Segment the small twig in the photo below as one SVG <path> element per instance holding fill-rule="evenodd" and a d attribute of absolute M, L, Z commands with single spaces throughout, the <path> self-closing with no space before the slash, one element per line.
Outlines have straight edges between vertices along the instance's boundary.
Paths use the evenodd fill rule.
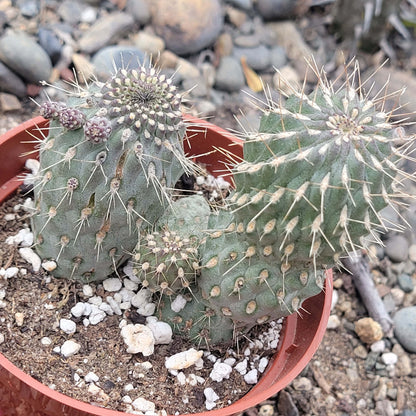
<path fill-rule="evenodd" d="M 370 273 L 367 258 L 358 252 L 344 259 L 343 260 L 343 265 L 346 270 L 352 274 L 353 281 L 356 288 L 359 293 L 363 303 L 368 312 L 370 317 L 371 317 L 380 324 L 385 334 L 390 334 L 393 325 L 392 321 L 376 288 Z"/>

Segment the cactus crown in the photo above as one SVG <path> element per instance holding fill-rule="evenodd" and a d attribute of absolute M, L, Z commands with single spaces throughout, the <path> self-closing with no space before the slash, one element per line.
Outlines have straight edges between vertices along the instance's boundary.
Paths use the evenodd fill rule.
<path fill-rule="evenodd" d="M 181 115 L 181 98 L 170 80 L 150 66 L 128 71 L 123 69 L 118 72 L 106 83 L 93 82 L 84 90 L 71 96 L 67 103 L 49 101 L 40 106 L 40 114 L 51 120 L 49 135 L 40 145 L 40 171 L 35 193 L 38 214 L 33 217 L 32 224 L 36 235 L 38 252 L 44 258 L 54 259 L 57 263 L 56 276 L 83 281 L 103 280 L 116 269 L 127 253 L 132 251 L 137 240 L 137 230 L 153 225 L 171 202 L 170 190 L 183 172 L 190 172 L 194 165 L 184 156 L 182 144 L 185 128 Z"/>

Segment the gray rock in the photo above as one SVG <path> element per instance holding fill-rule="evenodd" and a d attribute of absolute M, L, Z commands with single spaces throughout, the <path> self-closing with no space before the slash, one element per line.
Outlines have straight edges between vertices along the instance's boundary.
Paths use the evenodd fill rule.
<path fill-rule="evenodd" d="M 227 4 L 228 3 L 238 8 L 246 10 L 250 10 L 252 7 L 252 0 L 227 0 Z"/>
<path fill-rule="evenodd" d="M 238 60 L 232 57 L 225 56 L 221 59 L 216 75 L 215 87 L 221 90 L 224 90 L 229 92 L 238 91 L 244 86 L 245 80 L 242 68 Z"/>
<path fill-rule="evenodd" d="M 179 55 L 186 55 L 195 53 L 213 44 L 222 30 L 224 21 L 223 13 L 220 0 L 214 0 L 209 1 L 199 0 L 154 0 L 152 3 L 152 23 L 157 35 L 161 36 L 164 40 L 168 49 Z"/>
<path fill-rule="evenodd" d="M 412 306 L 401 309 L 395 314 L 393 319 L 394 327 L 394 332 L 396 337 L 399 342 L 404 348 L 410 352 L 416 353 L 416 306 Z"/>
<path fill-rule="evenodd" d="M 265 20 L 289 19 L 297 15 L 303 11 L 302 4 L 303 2 L 307 8 L 307 2 L 299 1 L 295 0 L 257 0 L 257 8 L 261 15 Z"/>
<path fill-rule="evenodd" d="M 258 47 L 248 48 L 234 47 L 233 54 L 239 61 L 243 55 L 245 56 L 249 67 L 256 71 L 262 71 L 268 69 L 271 65 L 271 60 L 270 49 L 263 45 L 259 45 Z"/>
<path fill-rule="evenodd" d="M 107 79 L 109 75 L 113 74 L 116 69 L 127 68 L 134 68 L 146 62 L 147 59 L 144 52 L 136 48 L 115 45 L 106 47 L 101 50 L 94 55 L 91 61 L 95 68 L 95 73 L 99 79 Z"/>
<path fill-rule="evenodd" d="M 18 7 L 21 14 L 23 16 L 27 18 L 32 18 L 38 15 L 39 11 L 40 11 L 39 2 L 36 0 L 21 0 L 17 1 L 17 7 Z"/>
<path fill-rule="evenodd" d="M 6 92 L 10 93 L 19 97 L 24 97 L 26 94 L 26 86 L 24 82 L 12 71 L 2 63 L 0 61 L 0 90 Z"/>
<path fill-rule="evenodd" d="M 299 412 L 294 402 L 290 393 L 285 390 L 283 390 L 279 393 L 278 400 L 278 404 L 277 406 L 280 413 L 287 416 L 299 416 Z"/>
<path fill-rule="evenodd" d="M 401 235 L 394 235 L 388 239 L 385 244 L 385 252 L 388 257 L 394 262 L 405 262 L 408 258 L 409 244 L 406 238 Z"/>
<path fill-rule="evenodd" d="M 80 2 L 71 0 L 64 0 L 60 5 L 57 10 L 57 14 L 61 17 L 63 21 L 71 25 L 75 25 L 80 22 L 81 16 L 85 6 L 83 6 Z"/>
<path fill-rule="evenodd" d="M 235 45 L 242 48 L 254 48 L 260 45 L 261 44 L 261 40 L 258 34 L 249 34 L 247 35 L 240 35 L 236 37 L 235 36 L 234 43 Z"/>
<path fill-rule="evenodd" d="M 54 65 L 59 59 L 61 55 L 62 49 L 62 43 L 60 40 L 51 29 L 44 28 L 40 27 L 38 31 L 38 41 L 41 47 L 46 51 L 50 58 Z"/>
<path fill-rule="evenodd" d="M 283 48 L 279 46 L 276 46 L 271 49 L 270 56 L 271 64 L 273 68 L 277 68 L 277 69 L 281 68 L 285 66 L 287 62 L 287 57 L 284 48 Z"/>
<path fill-rule="evenodd" d="M 399 416 L 416 416 L 416 411 L 411 410 L 407 409 L 406 409 L 402 411 Z"/>
<path fill-rule="evenodd" d="M 398 283 L 400 287 L 404 292 L 409 293 L 413 291 L 414 287 L 413 281 L 411 277 L 407 274 L 403 273 L 398 276 Z"/>
<path fill-rule="evenodd" d="M 109 42 L 113 43 L 120 38 L 130 30 L 131 30 L 134 25 L 134 20 L 132 16 L 126 13 L 121 12 L 117 12 L 104 17 L 100 19 L 87 31 L 84 34 L 79 41 L 79 46 L 81 51 L 87 53 L 93 53 L 108 45 Z"/>
<path fill-rule="evenodd" d="M 150 19 L 150 11 L 147 2 L 144 0 L 128 0 L 126 6 L 126 12 L 132 15 L 135 21 L 141 25 L 145 25 Z"/>
<path fill-rule="evenodd" d="M 38 43 L 31 37 L 23 32 L 8 31 L 0 39 L 0 60 L 19 75 L 25 80 L 31 83 L 37 83 L 40 81 L 49 79 L 51 73 L 52 67 L 51 61 L 48 55 Z"/>

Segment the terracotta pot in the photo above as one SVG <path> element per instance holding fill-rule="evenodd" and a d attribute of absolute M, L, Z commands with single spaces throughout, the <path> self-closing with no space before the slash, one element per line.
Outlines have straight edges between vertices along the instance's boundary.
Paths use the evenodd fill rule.
<path fill-rule="evenodd" d="M 302 307 L 307 311 L 301 316 L 294 314 L 286 318 L 282 332 L 278 351 L 272 359 L 268 368 L 259 381 L 244 397 L 227 407 L 209 412 L 209 416 L 224 416 L 241 412 L 276 394 L 291 382 L 303 369 L 311 359 L 318 347 L 324 335 L 330 311 L 332 294 L 332 272 L 328 270 L 325 291 L 305 302 Z M 101 408 L 70 398 L 47 387 L 23 372 L 0 354 L 0 416 L 85 416 L 89 415 L 104 416 L 120 416 L 124 413 Z M 0 138 L 0 202 L 4 201 L 21 184 L 18 176 L 22 174 L 25 159 L 36 155 L 20 156 L 24 153 L 34 149 L 36 143 L 35 137 L 42 137 L 42 129 L 47 130 L 47 123 L 42 117 L 37 117 L 13 129 Z M 205 121 L 186 116 L 189 122 L 195 122 L 185 144 L 187 151 L 190 155 L 198 155 L 198 161 L 206 164 L 213 174 L 217 171 L 224 171 L 226 156 L 216 149 L 225 147 L 238 157 L 242 156 L 242 142 L 223 129 Z"/>

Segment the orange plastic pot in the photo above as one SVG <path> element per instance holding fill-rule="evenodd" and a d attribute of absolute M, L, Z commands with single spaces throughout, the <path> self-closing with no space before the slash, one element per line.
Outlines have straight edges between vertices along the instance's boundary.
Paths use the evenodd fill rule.
<path fill-rule="evenodd" d="M 227 407 L 198 414 L 209 413 L 209 416 L 224 416 L 242 412 L 277 393 L 289 384 L 305 367 L 317 349 L 324 335 L 330 311 L 332 295 L 332 272 L 328 270 L 325 291 L 318 295 L 305 301 L 302 308 L 307 311 L 300 316 L 295 313 L 285 319 L 278 349 L 260 380 L 245 396 Z M 127 414 L 120 412 L 101 408 L 71 398 L 53 390 L 42 384 L 19 369 L 0 353 L 0 416 L 119 416 Z M 25 159 L 36 156 L 20 156 L 24 153 L 33 150 L 36 143 L 35 137 L 42 137 L 48 125 L 43 118 L 39 117 L 26 122 L 0 137 L 0 202 L 4 201 L 8 196 L 14 192 L 21 182 L 18 178 L 23 172 Z M 192 125 L 185 144 L 186 151 L 200 162 L 204 163 L 213 174 L 219 171 L 224 172 L 225 166 L 229 161 L 219 147 L 235 154 L 237 161 L 242 155 L 242 142 L 226 131 L 208 122 L 188 116 L 184 116 Z"/>

